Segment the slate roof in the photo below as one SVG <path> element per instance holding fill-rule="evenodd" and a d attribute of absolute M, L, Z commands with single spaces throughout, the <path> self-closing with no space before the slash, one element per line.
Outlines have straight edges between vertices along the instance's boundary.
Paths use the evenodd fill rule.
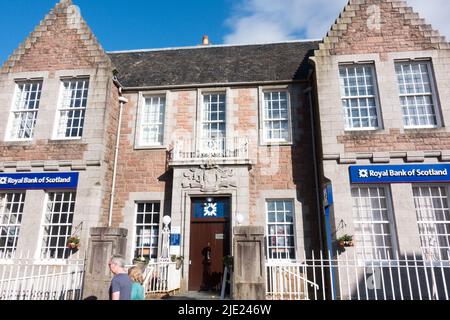
<path fill-rule="evenodd" d="M 193 85 L 209 84 L 248 83 L 289 80 L 298 80 L 305 79 L 311 67 L 308 62 L 308 58 L 318 49 L 320 40 L 315 41 L 298 41 L 279 43 L 252 45 L 220 46 L 212 46 L 171 49 L 133 51 L 123 52 L 108 52 L 109 56 L 119 72 L 118 77 L 122 85 L 127 88 L 142 87 L 186 86 Z"/>

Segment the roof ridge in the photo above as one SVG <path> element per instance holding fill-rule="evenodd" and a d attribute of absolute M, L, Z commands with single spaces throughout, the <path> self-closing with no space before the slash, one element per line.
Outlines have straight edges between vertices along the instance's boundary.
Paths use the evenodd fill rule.
<path fill-rule="evenodd" d="M 302 43 L 321 42 L 323 39 L 303 39 L 301 40 L 291 40 L 276 42 L 255 43 L 249 44 L 230 44 L 210 45 L 206 46 L 200 45 L 195 46 L 177 47 L 158 48 L 150 49 L 140 49 L 124 50 L 110 51 L 106 51 L 107 54 L 135 53 L 153 52 L 160 51 L 169 51 L 182 50 L 205 49 L 213 48 L 232 47 L 250 46 L 267 45 L 285 44 L 292 43 Z"/>

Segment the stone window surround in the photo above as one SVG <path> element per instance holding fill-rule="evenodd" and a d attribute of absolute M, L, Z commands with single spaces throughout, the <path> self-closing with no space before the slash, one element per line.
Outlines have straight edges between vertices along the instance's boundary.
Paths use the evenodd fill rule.
<path fill-rule="evenodd" d="M 297 233 L 297 222 L 296 200 L 292 198 L 265 198 L 265 239 L 266 237 L 265 246 L 266 250 L 265 254 L 266 256 L 266 260 L 270 260 L 272 261 L 277 260 L 288 261 L 290 260 L 295 261 L 299 260 L 300 256 L 298 256 Z M 290 259 L 287 258 L 283 259 L 269 258 L 269 224 L 275 224 L 269 222 L 268 217 L 268 203 L 276 201 L 281 202 L 292 202 L 292 208 L 293 220 L 292 224 L 293 228 L 293 232 L 292 236 L 294 237 L 294 253 L 295 257 L 294 259 L 290 258 Z M 284 246 L 280 246 L 279 247 L 277 243 L 275 246 L 272 246 L 272 249 L 277 248 L 275 249 L 282 248 L 290 248 L 286 243 Z M 274 236 L 278 241 L 278 234 L 275 234 Z M 289 225 L 285 220 L 284 225 Z"/>
<path fill-rule="evenodd" d="M 156 150 L 167 149 L 167 147 L 170 143 L 169 138 L 168 114 L 168 110 L 172 107 L 170 99 L 170 90 L 161 90 L 157 91 L 140 91 L 138 94 L 137 108 L 136 113 L 136 117 L 134 129 L 134 150 Z M 146 146 L 140 145 L 140 130 L 141 120 L 143 109 L 145 105 L 145 97 L 160 96 L 165 98 L 164 122 L 163 125 L 163 141 L 161 145 L 154 145 Z"/>
<path fill-rule="evenodd" d="M 67 139 L 56 139 L 53 135 L 54 131 L 54 125 L 56 121 L 59 99 L 61 79 L 68 78 L 90 78 L 90 83 L 85 120 L 85 129 L 92 122 L 90 114 L 92 110 L 90 106 L 93 99 L 93 92 L 96 91 L 94 80 L 96 76 L 95 71 L 88 69 L 81 69 L 77 70 L 62 70 L 51 73 L 47 71 L 22 72 L 9 75 L 5 82 L 6 84 L 3 88 L 5 92 L 9 92 L 7 100 L 7 105 L 12 106 L 14 102 L 14 95 L 16 82 L 21 81 L 38 80 L 42 80 L 42 91 L 39 112 L 36 122 L 34 139 L 23 141 L 13 141 L 5 140 L 6 143 L 15 145 L 20 144 L 26 145 L 31 144 L 36 140 L 45 139 L 53 141 L 67 141 Z M 53 120 L 50 120 L 53 126 L 45 126 L 46 122 L 42 121 L 43 113 L 48 113 L 53 112 Z M 7 133 L 7 122 L 4 127 L 0 123 L 0 136 L 6 137 Z M 43 130 L 44 126 L 48 132 L 44 137 Z M 9 116 L 11 109 L 3 110 L 3 113 L 7 111 Z M 83 141 L 83 137 L 74 140 Z"/>
<path fill-rule="evenodd" d="M 91 95 L 91 90 L 90 86 L 91 82 L 91 78 L 88 76 L 81 75 L 77 76 L 63 76 L 59 77 L 60 83 L 60 87 L 57 102 L 57 108 L 54 123 L 53 129 L 52 140 L 57 140 L 61 141 L 66 140 L 82 140 L 83 134 L 79 136 L 75 137 L 70 137 L 58 135 L 60 118 L 61 118 L 61 112 L 65 110 L 70 112 L 72 108 L 62 108 L 64 96 L 63 92 L 65 88 L 64 83 L 70 81 L 68 82 L 77 81 L 87 81 L 88 87 L 88 91 L 86 99 L 86 107 L 81 107 L 74 110 L 84 111 L 82 133 L 84 133 L 85 126 L 86 122 L 86 116 L 87 110 L 89 106 L 89 99 Z"/>
<path fill-rule="evenodd" d="M 292 118 L 293 120 L 292 111 L 292 94 L 293 90 L 292 85 L 272 85 L 268 86 L 259 86 L 258 89 L 259 104 L 258 109 L 259 117 L 259 146 L 270 146 L 277 145 L 282 146 L 284 145 L 289 146 L 293 146 L 293 135 Z M 268 142 L 265 140 L 264 131 L 264 93 L 272 91 L 286 91 L 288 94 L 288 133 L 289 137 L 288 141 L 284 142 Z"/>
<path fill-rule="evenodd" d="M 340 102 L 339 71 L 339 65 L 344 64 L 353 64 L 358 63 L 362 64 L 373 63 L 375 67 L 378 86 L 380 109 L 380 115 L 381 121 L 379 129 L 375 131 L 371 130 L 366 131 L 382 134 L 389 134 L 389 130 L 393 128 L 388 123 L 386 115 L 389 113 L 389 120 L 392 121 L 392 114 L 394 114 L 395 120 L 399 122 L 399 126 L 394 126 L 401 128 L 402 132 L 414 130 L 437 130 L 445 128 L 445 119 L 443 117 L 443 112 L 439 94 L 444 88 L 445 81 L 439 81 L 440 77 L 445 76 L 444 74 L 438 76 L 438 71 L 434 60 L 444 60 L 440 56 L 438 51 L 408 51 L 406 52 L 400 52 L 388 53 L 387 58 L 382 59 L 379 54 L 367 54 L 347 55 L 333 56 L 331 72 L 335 78 L 336 88 L 339 98 L 338 102 Z M 434 80 L 435 87 L 436 105 L 441 106 L 436 112 L 440 120 L 441 127 L 429 129 L 429 128 L 424 129 L 416 128 L 412 129 L 404 128 L 400 100 L 400 95 L 395 70 L 395 62 L 405 62 L 406 61 L 430 61 L 432 66 L 432 76 Z M 353 131 L 345 130 L 345 124 L 343 120 L 342 121 L 342 131 L 350 135 Z M 395 91 L 395 99 L 393 101 L 394 95 L 390 92 L 389 98 L 385 93 L 386 89 Z M 344 119 L 342 107 L 339 111 L 342 119 Z M 382 81 L 389 75 L 388 81 Z M 391 88 L 387 88 L 388 84 L 392 84 Z M 385 73 L 387 67 L 389 74 Z"/>
<path fill-rule="evenodd" d="M 284 190 L 265 190 L 261 191 L 256 203 L 256 212 L 261 213 L 255 218 L 263 224 L 264 222 L 265 238 L 268 234 L 267 223 L 266 201 L 270 200 L 293 201 L 294 221 L 295 251 L 296 259 L 301 259 L 304 249 L 309 247 L 310 245 L 305 237 L 305 231 L 303 225 L 304 217 L 311 213 L 313 211 L 304 212 L 303 203 L 297 198 L 297 191 L 294 189 L 288 189 Z M 264 253 L 266 256 L 267 252 Z"/>
<path fill-rule="evenodd" d="M 136 213 L 137 203 L 150 202 L 160 202 L 160 213 L 159 234 L 158 236 L 161 241 L 161 235 L 163 227 L 163 216 L 170 215 L 165 211 L 166 205 L 165 192 L 130 192 L 129 195 L 128 200 L 126 200 L 124 208 L 123 207 L 122 212 L 124 219 L 123 224 L 124 228 L 129 230 L 128 236 L 127 253 L 127 262 L 131 262 L 133 260 L 134 256 L 136 241 Z M 158 257 L 160 256 L 162 248 L 162 244 L 159 240 L 158 247 Z M 170 228 L 171 228 L 173 223 L 171 223 Z"/>

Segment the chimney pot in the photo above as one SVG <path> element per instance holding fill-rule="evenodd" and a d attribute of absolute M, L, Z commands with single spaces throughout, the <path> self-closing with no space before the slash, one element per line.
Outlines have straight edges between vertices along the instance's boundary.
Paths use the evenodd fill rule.
<path fill-rule="evenodd" d="M 205 46 L 210 44 L 209 39 L 210 38 L 206 35 L 204 35 L 203 38 L 202 44 L 205 45 Z"/>

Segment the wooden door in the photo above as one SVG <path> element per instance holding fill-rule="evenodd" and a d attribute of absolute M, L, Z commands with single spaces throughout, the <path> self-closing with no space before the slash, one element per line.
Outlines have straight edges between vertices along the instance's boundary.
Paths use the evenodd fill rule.
<path fill-rule="evenodd" d="M 230 234 L 229 213 L 230 207 L 228 198 L 215 198 L 212 203 L 203 198 L 192 199 L 192 212 L 190 246 L 189 291 L 220 291 L 224 269 L 223 260 L 224 256 L 230 255 Z M 216 208 L 221 208 L 220 213 L 215 216 L 211 215 L 204 216 L 207 206 L 211 207 L 210 203 L 215 204 Z"/>

